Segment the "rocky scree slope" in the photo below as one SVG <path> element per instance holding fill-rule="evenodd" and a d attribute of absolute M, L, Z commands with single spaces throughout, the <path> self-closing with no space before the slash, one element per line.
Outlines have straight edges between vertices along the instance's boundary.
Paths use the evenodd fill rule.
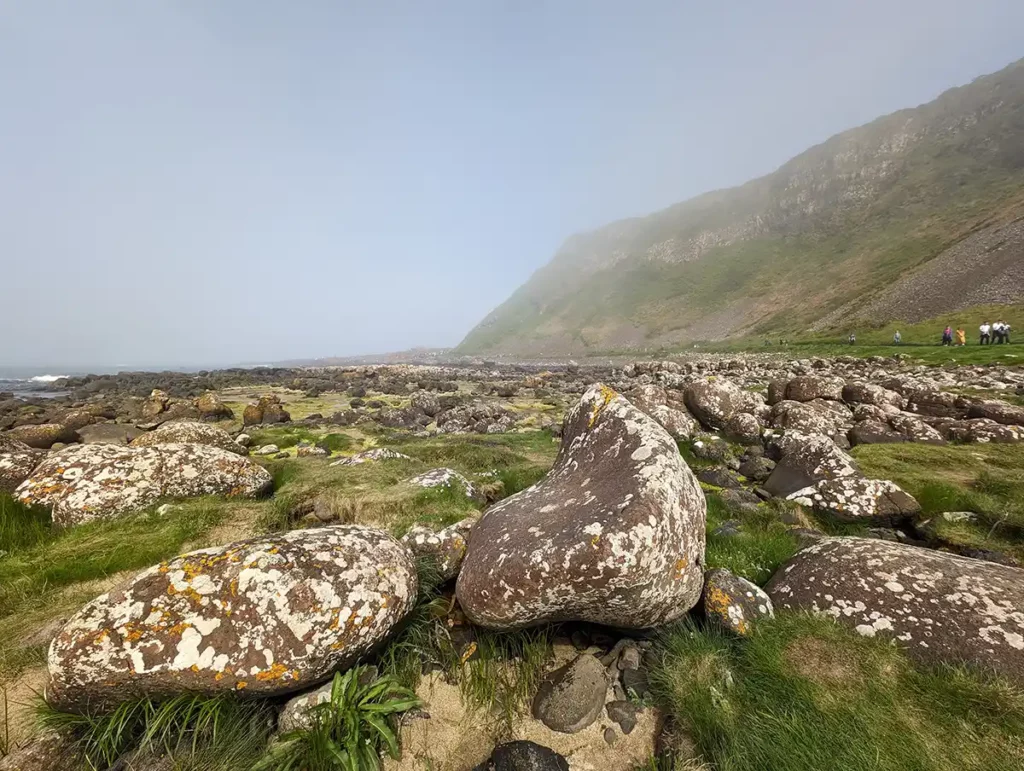
<path fill-rule="evenodd" d="M 1024 215 L 1024 60 L 947 92 L 928 104 L 903 110 L 835 136 L 797 156 L 771 174 L 735 188 L 707 193 L 646 217 L 624 220 L 569 238 L 553 259 L 467 335 L 458 350 L 467 353 L 559 354 L 660 345 L 774 331 L 791 333 L 838 324 L 859 308 L 890 308 L 884 317 L 912 321 L 969 304 L 1002 303 L 1021 298 L 1024 279 L 1019 268 L 1024 248 L 1019 219 Z M 945 281 L 945 265 L 967 259 L 972 268 L 953 282 Z"/>

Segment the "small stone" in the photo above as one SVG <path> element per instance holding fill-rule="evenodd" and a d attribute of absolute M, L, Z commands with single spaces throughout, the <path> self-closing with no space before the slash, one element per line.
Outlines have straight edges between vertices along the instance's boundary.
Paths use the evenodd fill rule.
<path fill-rule="evenodd" d="M 608 727 L 604 729 L 603 737 L 605 741 L 608 745 L 614 745 L 617 740 L 617 735 L 615 731 L 612 727 Z"/>
<path fill-rule="evenodd" d="M 618 724 L 624 734 L 629 735 L 636 726 L 637 720 L 637 709 L 632 703 L 626 700 L 608 702 L 606 706 L 606 711 L 609 719 Z"/>
<path fill-rule="evenodd" d="M 618 659 L 618 668 L 621 670 L 636 670 L 640 668 L 641 664 L 641 652 L 639 648 L 632 645 L 623 648 Z"/>
<path fill-rule="evenodd" d="M 550 729 L 564 733 L 577 733 L 592 724 L 598 717 L 604 705 L 604 700 L 607 689 L 607 678 L 605 669 L 597 658 L 588 654 L 582 654 L 573 661 L 551 673 L 541 685 L 533 703 L 533 715 Z"/>

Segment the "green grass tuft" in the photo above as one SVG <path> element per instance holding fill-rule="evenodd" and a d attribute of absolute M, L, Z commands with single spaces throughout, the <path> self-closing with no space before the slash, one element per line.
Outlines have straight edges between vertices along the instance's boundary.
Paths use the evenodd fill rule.
<path fill-rule="evenodd" d="M 790 558 L 798 549 L 798 541 L 778 519 L 778 512 L 768 504 L 759 504 L 757 512 L 751 513 L 738 509 L 731 509 L 716 493 L 705 493 L 708 504 L 706 562 L 707 568 L 724 568 L 759 585 L 766 583 L 780 565 Z M 738 520 L 743 524 L 738 535 L 714 535 L 713 530 L 729 519 Z"/>
<path fill-rule="evenodd" d="M 51 533 L 51 521 L 49 512 L 40 507 L 29 507 L 15 500 L 8 493 L 0 492 L 0 554 L 7 554 L 25 549 L 48 539 Z"/>

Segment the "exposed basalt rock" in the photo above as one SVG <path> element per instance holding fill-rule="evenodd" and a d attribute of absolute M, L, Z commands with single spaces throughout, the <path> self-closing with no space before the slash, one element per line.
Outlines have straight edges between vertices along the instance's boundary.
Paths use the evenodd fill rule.
<path fill-rule="evenodd" d="M 768 421 L 773 427 L 811 434 L 821 434 L 829 436 L 838 432 L 846 432 L 852 421 L 852 414 L 847 407 L 836 401 L 820 400 L 805 402 L 786 400 L 772 406 Z"/>
<path fill-rule="evenodd" d="M 478 492 L 472 482 L 459 472 L 449 468 L 436 468 L 409 479 L 409 483 L 420 487 L 437 489 L 454 487 L 461 488 L 467 497 L 478 498 Z"/>
<path fill-rule="evenodd" d="M 681 393 L 651 384 L 636 387 L 625 395 L 632 404 L 652 418 L 668 431 L 671 436 L 678 440 L 687 440 L 697 432 L 699 427 L 696 420 L 687 412 Z"/>
<path fill-rule="evenodd" d="M 887 389 L 875 384 L 864 382 L 847 383 L 842 390 L 842 400 L 854 404 L 871 405 L 879 407 L 889 406 L 901 410 L 905 408 L 907 401 L 900 393 Z"/>
<path fill-rule="evenodd" d="M 908 441 L 907 437 L 887 424 L 873 420 L 865 420 L 855 424 L 847 433 L 847 438 L 851 445 L 899 443 Z"/>
<path fill-rule="evenodd" d="M 823 481 L 788 495 L 788 499 L 811 508 L 818 514 L 841 522 L 852 523 L 862 522 L 890 527 L 894 527 L 911 522 L 921 513 L 921 507 L 915 499 L 891 481 L 870 479 L 857 476 L 847 476 Z"/>
<path fill-rule="evenodd" d="M 757 401 L 755 395 L 744 391 L 731 381 L 723 378 L 708 379 L 690 383 L 685 392 L 685 403 L 690 412 L 708 429 L 721 429 L 737 412 L 752 411 Z"/>
<path fill-rule="evenodd" d="M 807 402 L 817 399 L 822 399 L 838 401 L 842 400 L 845 383 L 841 377 L 808 376 L 798 376 L 786 384 L 785 399 L 800 402 Z"/>
<path fill-rule="evenodd" d="M 432 417 L 436 416 L 440 410 L 440 403 L 437 395 L 425 390 L 419 390 L 410 395 L 410 404 L 413 409 L 426 415 Z"/>
<path fill-rule="evenodd" d="M 751 582 L 724 569 L 713 569 L 706 573 L 703 600 L 703 609 L 708 620 L 720 627 L 741 636 L 746 636 L 752 633 L 757 623 L 761 619 L 774 617 L 772 602 L 762 589 Z"/>
<path fill-rule="evenodd" d="M 728 420 L 724 427 L 724 432 L 730 439 L 747 444 L 753 444 L 760 440 L 762 428 L 761 424 L 757 417 L 749 413 L 743 412 L 736 414 Z"/>
<path fill-rule="evenodd" d="M 909 441 L 918 443 L 935 444 L 943 444 L 947 442 L 938 431 L 914 415 L 902 414 L 890 415 L 888 422 L 890 426 L 901 434 Z"/>
<path fill-rule="evenodd" d="M 78 440 L 77 432 L 62 424 L 51 423 L 38 425 L 24 425 L 13 428 L 8 433 L 9 437 L 35 449 L 48 449 L 56 443 L 68 444 Z"/>
<path fill-rule="evenodd" d="M 401 538 L 401 542 L 409 549 L 415 557 L 428 559 L 434 564 L 442 581 L 450 580 L 456 576 L 465 556 L 469 534 L 477 520 L 473 518 L 468 518 L 436 532 L 423 525 L 415 525 Z"/>
<path fill-rule="evenodd" d="M 81 444 L 107 444 L 126 445 L 143 434 L 143 430 L 129 424 L 107 423 L 95 423 L 79 429 L 79 436 Z"/>
<path fill-rule="evenodd" d="M 22 443 L 12 440 L 5 446 L 0 446 L 0 492 L 13 493 L 19 485 L 28 478 L 44 456 L 42 452 L 30 448 Z"/>
<path fill-rule="evenodd" d="M 247 405 L 243 412 L 243 425 L 275 424 L 291 421 L 290 415 L 284 408 L 276 395 L 266 395 L 259 398 L 257 402 Z"/>
<path fill-rule="evenodd" d="M 775 574 L 765 589 L 778 609 L 809 610 L 827 615 L 864 635 L 890 637 L 903 645 L 911 656 L 925 662 L 964 662 L 997 672 L 1019 683 L 1024 682 L 1024 570 L 882 540 L 857 538 L 827 538 L 801 551 Z"/>
<path fill-rule="evenodd" d="M 1008 404 L 1004 402 L 991 400 L 971 405 L 968 410 L 967 418 L 986 418 L 1001 424 L 1009 425 L 1024 426 L 1024 407 Z"/>
<path fill-rule="evenodd" d="M 397 451 L 386 448 L 374 448 L 332 462 L 330 466 L 350 466 L 359 465 L 369 462 L 378 462 L 386 460 L 411 460 L 409 457 Z"/>
<path fill-rule="evenodd" d="M 268 491 L 273 482 L 268 472 L 250 460 L 217 448 L 192 444 L 169 444 L 138 448 L 109 445 L 81 445 L 50 453 L 16 490 L 16 497 L 24 503 L 51 507 L 54 523 L 61 526 L 74 525 L 98 519 L 111 518 L 139 510 L 162 498 L 181 498 L 214 495 L 253 497 Z"/>
<path fill-rule="evenodd" d="M 162 444 L 198 444 L 214 447 L 241 455 L 248 455 L 248 450 L 234 440 L 228 432 L 221 428 L 205 423 L 193 421 L 175 421 L 162 424 L 153 430 L 142 434 L 132 441 L 131 447 L 144 447 Z"/>
<path fill-rule="evenodd" d="M 533 716 L 551 729 L 563 733 L 577 733 L 592 724 L 600 715 L 604 706 L 608 682 L 604 665 L 593 655 L 581 654 L 576 659 L 548 675 L 540 686 L 533 703 Z"/>
<path fill-rule="evenodd" d="M 986 419 L 969 420 L 965 429 L 961 431 L 954 431 L 952 434 L 955 439 L 969 443 L 1015 443 L 1024 441 L 1024 427 L 1015 425 L 1007 425 L 991 422 Z"/>
<path fill-rule="evenodd" d="M 827 436 L 802 434 L 797 432 L 788 432 L 769 441 L 769 453 L 777 458 L 776 466 L 764 484 L 764 488 L 773 495 L 783 497 L 823 480 L 855 475 L 859 472 L 851 457 L 837 447 Z"/>
<path fill-rule="evenodd" d="M 201 418 L 208 421 L 228 420 L 233 419 L 234 414 L 230 407 L 223 403 L 216 393 L 208 392 L 199 397 L 196 401 L 195 404 Z"/>
<path fill-rule="evenodd" d="M 498 745 L 488 760 L 476 767 L 473 771 L 571 771 L 566 758 L 550 749 L 526 740 L 517 740 Z"/>
<path fill-rule="evenodd" d="M 491 507 L 474 527 L 456 591 L 462 608 L 476 624 L 497 629 L 518 628 L 548 621 L 578 619 L 628 628 L 653 627 L 679 618 L 697 602 L 702 587 L 706 504 L 698 483 L 679 454 L 676 444 L 663 428 L 612 390 L 600 384 L 590 387 L 564 420 L 564 439 L 552 471 L 536 485 Z"/>
<path fill-rule="evenodd" d="M 150 568 L 121 587 L 90 602 L 63 627 L 50 646 L 48 664 L 50 678 L 45 697 L 53 706 L 74 711 L 107 707 L 133 697 L 167 697 L 186 692 L 272 696 L 315 686 L 379 644 L 413 607 L 417 593 L 417 574 L 408 550 L 382 531 L 356 525 L 286 532 L 186 554 Z"/>

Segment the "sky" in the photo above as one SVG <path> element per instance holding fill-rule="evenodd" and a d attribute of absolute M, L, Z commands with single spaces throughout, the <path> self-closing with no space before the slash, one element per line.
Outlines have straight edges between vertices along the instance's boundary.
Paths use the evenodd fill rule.
<path fill-rule="evenodd" d="M 895 109 L 914 106 L 1024 56 L 1024 4 L 1018 0 L 735 0 L 725 3 L 678 0 L 434 0 L 302 0 L 0 0 L 0 367 L 74 368 L 225 365 L 454 345 L 575 233 L 766 174 L 809 146 Z"/>

